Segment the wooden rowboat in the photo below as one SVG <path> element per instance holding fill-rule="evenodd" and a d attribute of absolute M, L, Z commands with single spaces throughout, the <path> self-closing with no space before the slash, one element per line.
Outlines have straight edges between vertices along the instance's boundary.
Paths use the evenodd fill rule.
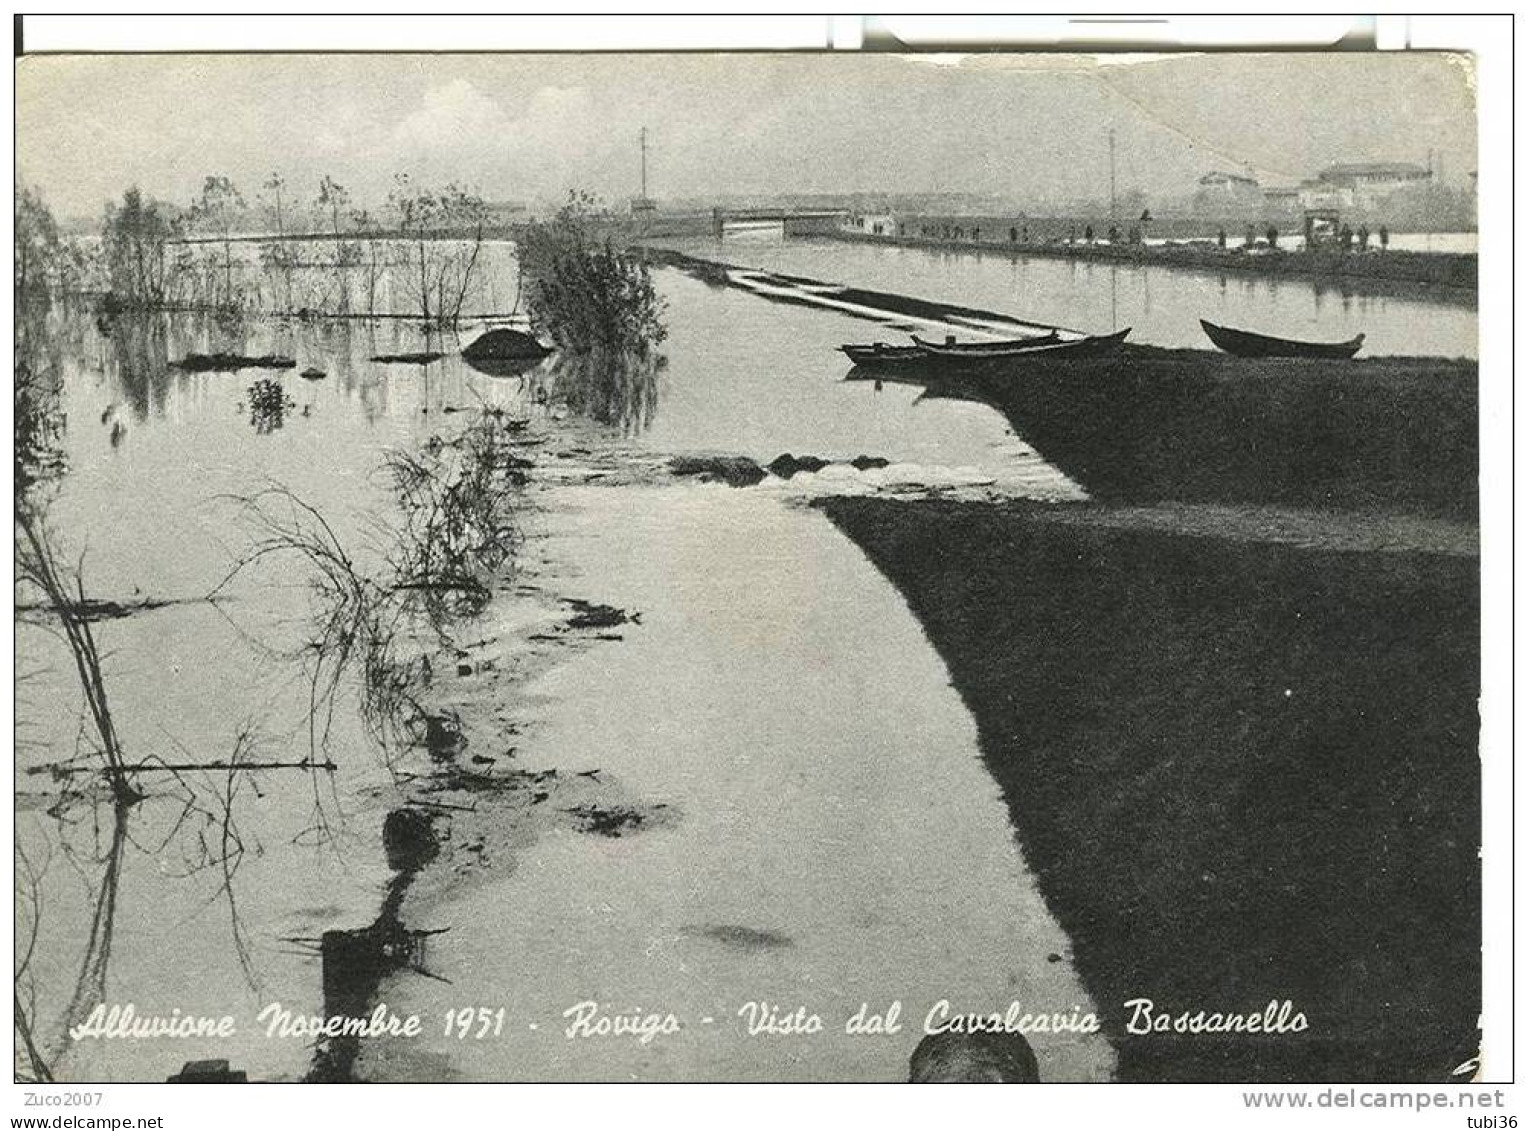
<path fill-rule="evenodd" d="M 1080 359 L 1108 353 L 1120 347 L 1132 329 L 1128 328 L 1112 334 L 1063 340 L 1053 333 L 1041 339 L 1020 339 L 997 342 L 963 343 L 952 342 L 934 343 L 914 337 L 914 342 L 932 358 L 948 363 L 979 364 L 1013 361 Z"/>
<path fill-rule="evenodd" d="M 1200 323 L 1206 334 L 1217 347 L 1230 354 L 1241 357 L 1352 358 L 1364 344 L 1365 335 L 1361 334 L 1347 341 L 1332 343 L 1321 343 L 1279 338 L 1222 326 L 1201 319 Z"/>
<path fill-rule="evenodd" d="M 937 353 L 942 356 L 957 353 L 962 356 L 1006 355 L 1018 351 L 1022 351 L 1059 344 L 1063 341 L 1055 329 L 1043 334 L 1018 338 L 987 341 L 957 342 L 953 336 L 947 336 L 943 343 L 934 343 L 912 336 L 916 347 L 931 353 Z"/>
<path fill-rule="evenodd" d="M 871 368 L 883 368 L 905 366 L 922 362 L 927 358 L 926 352 L 919 346 L 892 345 L 880 342 L 869 345 L 844 344 L 838 348 L 856 365 Z"/>

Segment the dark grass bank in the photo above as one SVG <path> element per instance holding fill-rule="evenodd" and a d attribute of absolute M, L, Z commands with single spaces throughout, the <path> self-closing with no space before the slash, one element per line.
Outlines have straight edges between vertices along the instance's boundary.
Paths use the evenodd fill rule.
<path fill-rule="evenodd" d="M 941 655 L 979 727 L 981 746 L 1048 903 L 1073 941 L 1075 963 L 1119 1049 L 1122 1080 L 1439 1081 L 1476 1052 L 1480 998 L 1478 692 L 1478 559 L 1416 553 L 1351 553 L 1055 523 L 1025 505 L 835 498 L 817 504 L 901 591 Z M 1310 1019 L 1304 1034 L 1135 1036 L 1124 1031 L 1124 1002 L 1141 996 L 1168 1010 L 1253 1012 L 1286 997 Z"/>
<path fill-rule="evenodd" d="M 929 394 L 979 400 L 1002 412 L 1016 432 L 1090 493 L 1106 500 L 1281 504 L 1302 507 L 1379 509 L 1471 520 L 1478 516 L 1478 367 L 1474 361 L 1427 358 L 1381 358 L 1331 361 L 1242 359 L 1207 351 L 1129 347 L 1110 357 L 951 379 L 928 377 Z"/>

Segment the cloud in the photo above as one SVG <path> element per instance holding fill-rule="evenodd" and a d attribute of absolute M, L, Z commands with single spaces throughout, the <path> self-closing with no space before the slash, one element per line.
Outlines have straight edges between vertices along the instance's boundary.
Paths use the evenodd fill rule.
<path fill-rule="evenodd" d="M 401 121 L 394 131 L 393 141 L 402 148 L 427 150 L 443 148 L 454 149 L 466 144 L 477 145 L 485 139 L 503 135 L 510 123 L 510 118 L 495 100 L 483 94 L 468 80 L 459 78 L 444 86 L 432 88 L 425 93 L 420 107 Z"/>
<path fill-rule="evenodd" d="M 397 124 L 388 141 L 397 162 L 417 167 L 423 177 L 443 176 L 480 184 L 492 195 L 499 192 L 554 191 L 579 171 L 579 139 L 587 141 L 591 132 L 600 125 L 600 115 L 587 91 L 580 87 L 541 86 L 518 108 L 508 107 L 464 78 L 427 90 L 418 107 Z"/>

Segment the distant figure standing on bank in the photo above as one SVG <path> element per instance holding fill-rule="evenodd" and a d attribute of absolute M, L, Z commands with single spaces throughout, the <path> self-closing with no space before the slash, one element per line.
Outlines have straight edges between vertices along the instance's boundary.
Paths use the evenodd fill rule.
<path fill-rule="evenodd" d="M 1388 226 L 1382 225 L 1379 229 L 1378 235 L 1381 251 L 1388 250 L 1389 240 Z"/>
<path fill-rule="evenodd" d="M 1218 245 L 1221 250 L 1225 250 L 1227 243 L 1227 232 L 1223 227 L 1218 230 L 1217 241 Z"/>
<path fill-rule="evenodd" d="M 1084 233 L 1084 238 L 1087 243 L 1092 244 L 1094 240 L 1094 232 L 1093 228 L 1090 224 L 1085 226 Z"/>
<path fill-rule="evenodd" d="M 1037 1059 L 1026 1038 L 1017 1032 L 963 1033 L 945 1031 L 923 1037 L 911 1057 L 909 1083 L 1040 1083 Z"/>
<path fill-rule="evenodd" d="M 1256 234 L 1255 227 L 1249 224 L 1246 229 L 1244 237 L 1244 244 L 1245 248 L 1250 249 L 1254 247 L 1256 242 Z"/>
<path fill-rule="evenodd" d="M 1354 233 L 1352 228 L 1348 225 L 1344 224 L 1340 230 L 1340 245 L 1343 252 L 1347 252 L 1351 251 L 1354 238 Z"/>
<path fill-rule="evenodd" d="M 1360 252 L 1366 252 L 1370 236 L 1369 230 L 1365 224 L 1360 226 L 1358 233 L 1358 247 Z"/>
<path fill-rule="evenodd" d="M 1270 225 L 1266 230 L 1265 237 L 1270 250 L 1277 248 L 1278 230 L 1276 226 Z"/>

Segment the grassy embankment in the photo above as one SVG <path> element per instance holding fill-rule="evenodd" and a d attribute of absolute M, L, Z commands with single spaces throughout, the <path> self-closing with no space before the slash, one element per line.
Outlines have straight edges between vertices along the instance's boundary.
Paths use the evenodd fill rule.
<path fill-rule="evenodd" d="M 1022 373 L 931 384 L 931 394 L 982 400 L 1003 413 L 1017 433 L 1096 497 L 1108 501 L 1255 504 L 1429 515 L 1473 522 L 1478 512 L 1478 366 L 1474 361 L 1430 358 L 1377 358 L 1339 361 L 1247 360 L 1207 351 L 1128 347 L 1114 356 Z"/>
<path fill-rule="evenodd" d="M 906 596 L 977 722 L 984 758 L 1003 791 L 1018 838 L 1072 946 L 1079 975 L 1104 1012 L 1125 1080 L 1440 1080 L 1475 1052 L 1480 983 L 1479 763 L 1476 755 L 1479 615 L 1478 560 L 1468 556 L 1383 552 L 1355 553 L 1061 523 L 1026 505 L 834 498 L 819 505 Z M 1310 1020 L 1307 1033 L 1277 1036 L 1130 1036 L 1122 1003 L 1140 996 L 1172 1011 L 1259 1011 L 1269 1000 L 1289 998 Z"/>

